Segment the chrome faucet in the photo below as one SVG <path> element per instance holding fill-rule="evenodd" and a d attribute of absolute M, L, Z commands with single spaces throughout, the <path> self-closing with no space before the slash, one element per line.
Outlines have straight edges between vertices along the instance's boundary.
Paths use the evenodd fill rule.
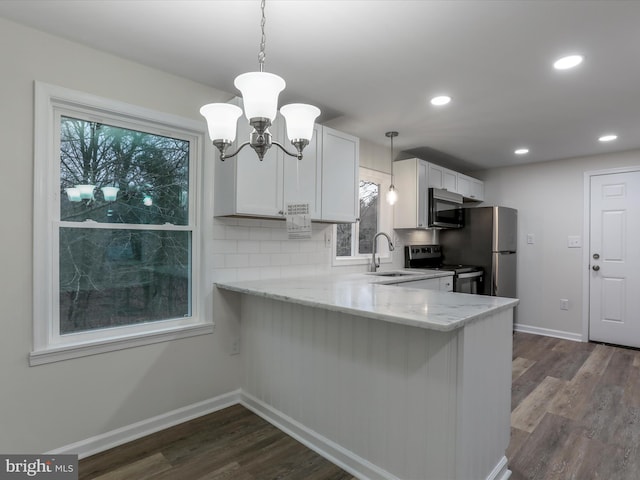
<path fill-rule="evenodd" d="M 369 266 L 369 272 L 376 272 L 378 267 L 380 266 L 379 261 L 379 257 L 376 261 L 377 239 L 380 236 L 385 236 L 388 242 L 389 251 L 394 251 L 394 246 L 389 235 L 384 232 L 379 232 L 374 235 L 373 239 L 372 250 L 372 257 L 371 262 Z"/>

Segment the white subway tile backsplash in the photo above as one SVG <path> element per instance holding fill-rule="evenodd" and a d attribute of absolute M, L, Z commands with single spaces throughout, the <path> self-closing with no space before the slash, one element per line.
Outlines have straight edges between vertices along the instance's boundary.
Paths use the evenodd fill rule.
<path fill-rule="evenodd" d="M 252 240 L 262 241 L 265 240 L 272 240 L 272 233 L 270 228 L 258 227 L 251 227 L 249 233 L 249 239 Z"/>
<path fill-rule="evenodd" d="M 225 268 L 243 268 L 249 266 L 249 256 L 246 254 L 226 254 L 225 257 Z"/>
<path fill-rule="evenodd" d="M 333 237 L 333 226 L 328 224 L 312 224 L 312 239 L 291 240 L 287 236 L 286 221 L 250 218 L 224 218 L 213 219 L 213 238 L 210 243 L 210 253 L 213 257 L 212 265 L 214 281 L 228 281 L 272 278 L 321 274 L 332 272 L 332 249 L 325 246 L 325 232 L 329 232 Z"/>
<path fill-rule="evenodd" d="M 260 253 L 260 242 L 252 240 L 239 240 L 237 246 L 237 252 L 246 254 L 251 253 Z"/>
<path fill-rule="evenodd" d="M 237 240 L 218 240 L 213 242 L 212 249 L 214 254 L 228 254 L 237 253 Z"/>
<path fill-rule="evenodd" d="M 226 226 L 225 237 L 226 239 L 243 240 L 248 240 L 250 233 L 250 227 L 244 226 Z"/>
<path fill-rule="evenodd" d="M 260 242 L 260 253 L 270 254 L 271 253 L 278 253 L 282 252 L 282 241 L 276 241 L 270 240 L 272 241 L 266 241 Z"/>
<path fill-rule="evenodd" d="M 257 253 L 258 254 L 249 254 L 249 261 L 248 266 L 252 268 L 256 268 L 263 267 L 271 265 L 271 260 L 269 255 Z"/>

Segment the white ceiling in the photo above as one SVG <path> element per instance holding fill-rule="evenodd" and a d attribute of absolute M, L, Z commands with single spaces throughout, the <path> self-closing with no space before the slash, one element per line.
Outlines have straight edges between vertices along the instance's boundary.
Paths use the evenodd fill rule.
<path fill-rule="evenodd" d="M 386 131 L 398 130 L 394 149 L 436 155 L 449 167 L 470 170 L 640 148 L 640 1 L 480 0 L 415 1 L 349 0 L 266 0 L 266 71 L 277 73 L 288 82 L 279 104 L 301 101 L 316 104 L 323 112 L 319 121 L 387 147 Z M 256 70 L 260 33 L 260 0 L 84 0 L 1 0 L 0 16 L 237 94 L 233 80 L 239 73 Z M 583 53 L 585 62 L 573 71 L 553 71 L 552 64 L 556 58 L 569 53 Z M 427 100 L 440 92 L 454 97 L 450 105 L 438 108 L 431 106 Z M 616 132 L 619 140 L 605 144 L 596 140 L 601 134 Z M 524 145 L 530 149 L 529 155 L 517 158 L 512 151 Z"/>

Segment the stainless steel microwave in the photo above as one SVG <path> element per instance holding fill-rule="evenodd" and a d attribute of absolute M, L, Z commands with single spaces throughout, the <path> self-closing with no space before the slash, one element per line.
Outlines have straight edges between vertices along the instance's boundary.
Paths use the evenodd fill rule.
<path fill-rule="evenodd" d="M 460 228 L 464 226 L 464 211 L 462 207 L 463 203 L 463 199 L 462 195 L 442 189 L 430 188 L 428 190 L 429 203 L 428 214 L 428 226 L 431 228 Z"/>

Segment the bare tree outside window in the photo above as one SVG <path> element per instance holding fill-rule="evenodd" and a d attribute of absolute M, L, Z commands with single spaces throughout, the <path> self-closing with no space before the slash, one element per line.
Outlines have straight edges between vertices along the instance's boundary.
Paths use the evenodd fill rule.
<path fill-rule="evenodd" d="M 189 141 L 62 116 L 60 130 L 59 310 L 61 334 L 184 317 L 191 315 L 191 230 L 172 227 L 188 226 L 189 221 Z M 93 192 L 81 199 L 67 193 L 78 185 L 94 186 Z M 113 187 L 117 192 L 114 200 L 104 193 L 101 187 Z"/>

